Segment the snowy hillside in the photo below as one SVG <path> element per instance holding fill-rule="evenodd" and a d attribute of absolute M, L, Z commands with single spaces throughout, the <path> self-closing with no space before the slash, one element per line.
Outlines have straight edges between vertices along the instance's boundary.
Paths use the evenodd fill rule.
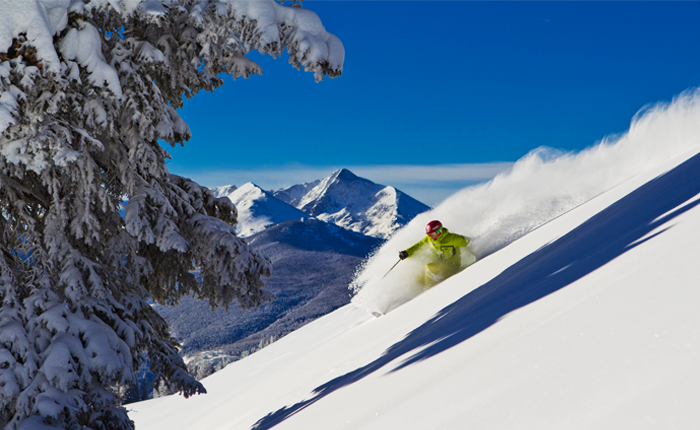
<path fill-rule="evenodd" d="M 292 206 L 276 198 L 270 193 L 251 183 L 247 183 L 239 188 L 231 185 L 214 189 L 218 197 L 228 197 L 234 204 L 238 211 L 238 223 L 235 228 L 237 234 L 241 237 L 248 237 L 263 230 L 269 226 L 293 219 L 307 218 L 308 215 Z"/>
<path fill-rule="evenodd" d="M 266 287 L 278 299 L 251 310 L 242 310 L 233 305 L 227 310 L 220 308 L 213 312 L 205 301 L 185 298 L 176 306 L 155 305 L 155 309 L 164 316 L 170 325 L 172 332 L 183 345 L 182 355 L 189 357 L 208 351 L 218 351 L 217 357 L 224 357 L 232 361 L 257 348 L 260 342 L 281 337 L 309 322 L 350 302 L 350 292 L 347 287 L 354 275 L 358 266 L 368 254 L 383 242 L 379 239 L 364 236 L 318 220 L 306 218 L 287 221 L 277 224 L 247 238 L 252 248 L 263 253 L 273 264 L 272 278 L 266 279 Z"/>
<path fill-rule="evenodd" d="M 234 306 L 228 310 L 218 309 L 213 315 L 207 303 L 186 297 L 176 306 L 156 305 L 155 309 L 168 321 L 175 336 L 183 345 L 182 353 L 208 375 L 211 369 L 208 364 L 219 361 L 233 361 L 257 349 L 262 342 L 281 337 L 309 322 L 349 302 L 351 295 L 348 286 L 365 258 L 383 243 L 382 239 L 355 232 L 336 225 L 332 220 L 322 221 L 288 204 L 252 183 L 247 183 L 239 188 L 233 185 L 213 189 L 217 197 L 227 197 L 236 205 L 238 212 L 237 234 L 273 262 L 273 275 L 265 284 L 278 300 L 245 312 Z M 330 190 L 320 190 L 320 201 L 334 199 L 339 195 L 352 194 L 352 199 L 335 199 L 341 203 L 348 202 L 350 208 L 375 207 L 373 211 L 359 212 L 354 215 L 366 225 L 398 226 L 397 219 L 404 223 L 428 207 L 389 187 L 379 186 L 367 180 L 359 178 L 346 170 L 337 172 L 324 181 L 333 184 Z M 294 186 L 282 193 L 274 193 L 291 201 L 308 195 L 322 180 L 313 183 Z M 377 195 L 387 194 L 395 197 L 377 203 Z"/>
<path fill-rule="evenodd" d="M 362 288 L 355 301 L 287 336 L 255 354 L 203 380 L 209 394 L 186 399 L 176 395 L 131 405 L 130 416 L 141 430 L 193 428 L 222 429 L 558 429 L 696 429 L 700 423 L 700 369 L 700 313 L 700 276 L 697 270 L 700 242 L 700 94 L 696 92 L 669 105 L 651 109 L 635 120 L 628 134 L 580 154 L 537 163 L 531 156 L 486 187 L 466 191 L 448 200 L 425 216 L 441 216 L 473 203 L 478 211 L 485 205 L 498 212 L 480 221 L 465 210 L 462 221 L 446 218 L 456 231 L 472 228 L 483 259 L 459 274 L 398 307 L 380 319 L 373 318 L 362 306 L 377 305 L 398 293 L 408 267 L 402 264 L 383 281 L 380 276 L 396 258 L 394 253 L 424 221 L 418 218 L 382 247 L 356 281 Z M 509 192 L 510 200 L 498 198 Z"/>
<path fill-rule="evenodd" d="M 288 189 L 275 192 L 274 195 L 308 214 L 320 219 L 369 236 L 381 238 L 388 238 L 399 228 L 405 225 L 417 215 L 428 210 L 429 207 L 392 187 L 376 184 L 366 179 L 358 177 L 346 169 L 339 169 L 325 179 L 307 184 L 293 186 Z"/>

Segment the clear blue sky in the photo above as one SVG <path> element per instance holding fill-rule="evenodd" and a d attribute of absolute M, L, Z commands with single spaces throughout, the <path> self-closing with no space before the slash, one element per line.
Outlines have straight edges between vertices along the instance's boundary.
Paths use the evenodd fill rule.
<path fill-rule="evenodd" d="M 194 134 L 184 148 L 167 148 L 174 158 L 169 165 L 171 172 L 188 176 L 207 186 L 253 181 L 264 187 L 276 188 L 323 177 L 336 167 L 347 167 L 356 172 L 385 172 L 367 179 L 401 188 L 411 194 L 410 181 L 392 180 L 391 171 L 401 172 L 404 165 L 433 167 L 435 186 L 444 188 L 431 198 L 418 189 L 413 193 L 429 204 L 470 180 L 448 178 L 440 185 L 440 165 L 512 162 L 541 145 L 572 151 L 583 149 L 610 134 L 624 132 L 636 112 L 646 104 L 670 99 L 689 87 L 700 86 L 700 2 L 613 2 L 335 1 L 305 0 L 304 7 L 318 13 L 326 29 L 342 39 L 346 52 L 343 76 L 316 84 L 311 73 L 298 72 L 283 58 L 275 60 L 255 54 L 251 57 L 263 67 L 264 75 L 233 81 L 226 76 L 224 86 L 211 93 L 202 93 L 187 101 L 180 112 Z"/>

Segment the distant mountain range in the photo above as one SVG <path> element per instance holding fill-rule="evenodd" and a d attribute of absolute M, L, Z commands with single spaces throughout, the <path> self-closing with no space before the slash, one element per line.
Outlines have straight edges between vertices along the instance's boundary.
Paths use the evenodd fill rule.
<path fill-rule="evenodd" d="M 213 189 L 218 197 L 228 197 L 236 207 L 238 211 L 238 223 L 235 228 L 238 236 L 243 237 L 249 237 L 275 224 L 294 219 L 309 218 L 307 214 L 277 198 L 271 193 L 262 189 L 253 183 L 247 183 L 238 188 L 232 185 Z"/>
<path fill-rule="evenodd" d="M 213 189 L 218 197 L 227 196 L 239 209 L 239 222 L 236 232 L 242 237 L 248 237 L 270 226 L 284 221 L 306 217 L 313 217 L 371 237 L 386 239 L 420 213 L 427 211 L 429 207 L 391 186 L 380 185 L 368 180 L 357 176 L 347 169 L 341 169 L 334 172 L 327 178 L 272 192 L 266 191 L 250 182 L 238 188 L 230 185 Z"/>
<path fill-rule="evenodd" d="M 313 218 L 305 218 L 286 221 L 272 226 L 247 238 L 252 248 L 261 251 L 272 261 L 273 271 L 272 277 L 265 280 L 266 288 L 276 296 L 277 300 L 247 311 L 239 309 L 235 303 L 227 311 L 220 308 L 213 312 L 206 302 L 185 297 L 177 306 L 155 305 L 155 309 L 170 323 L 172 332 L 183 345 L 183 355 L 194 358 L 189 363 L 190 368 L 199 379 L 306 324 L 350 302 L 350 293 L 348 288 L 356 269 L 366 256 L 383 243 L 382 239 L 365 236 Z"/>
<path fill-rule="evenodd" d="M 262 252 L 272 261 L 273 275 L 265 281 L 268 288 L 278 299 L 248 311 L 239 310 L 234 302 L 228 311 L 218 308 L 213 314 L 207 303 L 186 297 L 176 306 L 154 305 L 170 324 L 172 332 L 183 345 L 183 354 L 191 359 L 188 365 L 198 378 L 204 377 L 231 362 L 348 303 L 351 297 L 348 287 L 357 268 L 367 256 L 398 229 L 429 207 L 390 186 L 379 185 L 355 175 L 347 169 L 340 169 L 324 179 L 272 192 L 250 183 L 238 187 L 230 185 L 213 189 L 218 197 L 228 197 L 238 208 L 237 234 L 245 238 L 251 247 Z"/>

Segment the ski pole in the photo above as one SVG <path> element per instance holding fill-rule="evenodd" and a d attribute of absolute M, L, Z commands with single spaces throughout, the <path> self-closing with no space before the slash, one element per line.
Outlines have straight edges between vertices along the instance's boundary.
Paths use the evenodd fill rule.
<path fill-rule="evenodd" d="M 402 260 L 400 258 L 399 261 L 397 261 L 381 279 L 384 279 Z"/>

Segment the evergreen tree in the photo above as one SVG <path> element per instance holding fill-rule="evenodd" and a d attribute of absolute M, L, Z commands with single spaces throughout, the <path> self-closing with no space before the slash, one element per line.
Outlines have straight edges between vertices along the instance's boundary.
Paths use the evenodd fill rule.
<path fill-rule="evenodd" d="M 317 80 L 340 75 L 344 52 L 338 38 L 326 32 L 314 12 L 278 4 L 271 1 L 201 0 L 0 0 L 0 289 L 0 427 L 8 429 L 55 428 L 76 429 L 119 429 L 134 428 L 117 396 L 120 387 L 131 385 L 145 351 L 156 384 L 165 384 L 187 396 L 205 392 L 203 385 L 189 376 L 165 321 L 149 305 L 149 300 L 172 304 L 185 294 L 208 300 L 212 308 L 236 302 L 246 309 L 272 299 L 261 279 L 271 273 L 270 262 L 233 234 L 237 211 L 228 199 L 217 199 L 210 190 L 167 171 L 164 161 L 170 156 L 159 146 L 159 139 L 176 146 L 190 138 L 190 130 L 175 110 L 201 89 L 210 91 L 222 84 L 221 74 L 246 77 L 261 70 L 244 55 L 254 49 L 277 57 L 286 47 L 293 65 L 313 72 Z M 192 273 L 198 269 L 200 281 Z"/>

